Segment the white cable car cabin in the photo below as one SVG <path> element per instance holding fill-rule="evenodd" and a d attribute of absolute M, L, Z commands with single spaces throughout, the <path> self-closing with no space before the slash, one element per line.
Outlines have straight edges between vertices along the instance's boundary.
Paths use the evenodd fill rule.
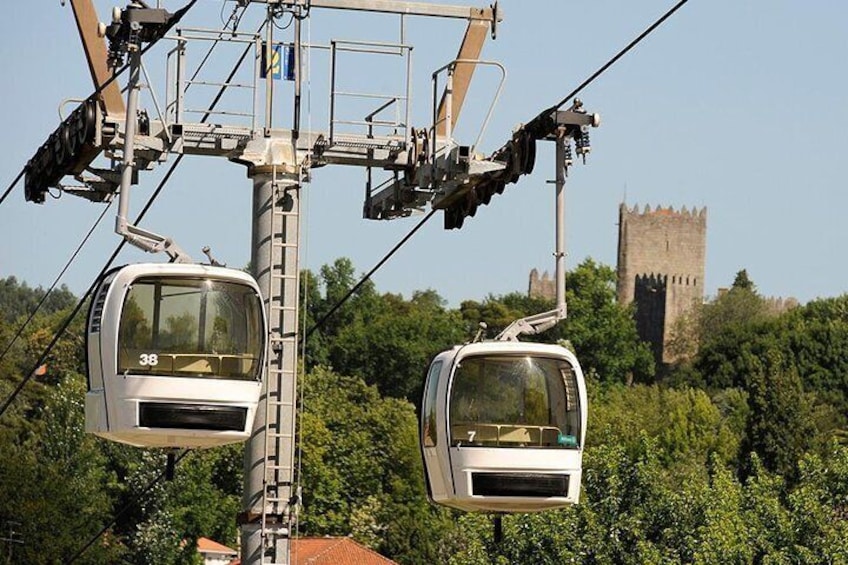
<path fill-rule="evenodd" d="M 555 345 L 509 341 L 493 341 L 457 346 L 436 356 L 430 366 L 424 390 L 420 431 L 429 497 L 436 503 L 468 511 L 513 512 L 533 512 L 566 506 L 579 502 L 582 467 L 582 455 L 587 419 L 587 402 L 584 378 L 576 357 L 565 348 Z"/>
<path fill-rule="evenodd" d="M 244 441 L 250 436 L 260 393 L 267 336 L 264 306 L 256 281 L 246 273 L 222 267 L 181 263 L 128 265 L 106 274 L 93 295 L 87 327 L 88 392 L 86 396 L 86 430 L 107 439 L 142 447 L 209 447 Z"/>

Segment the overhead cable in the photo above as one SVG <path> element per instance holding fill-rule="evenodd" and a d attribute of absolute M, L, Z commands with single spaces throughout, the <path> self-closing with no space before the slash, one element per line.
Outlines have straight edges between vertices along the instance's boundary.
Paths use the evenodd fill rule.
<path fill-rule="evenodd" d="M 380 268 L 439 210 L 434 208 L 409 232 L 355 285 L 347 292 L 345 296 L 341 299 L 319 320 L 303 335 L 302 340 L 305 341 L 320 327 L 363 285 L 371 278 L 376 271 Z"/>
<path fill-rule="evenodd" d="M 24 175 L 26 170 L 24 167 L 18 174 L 0 198 L 0 205 L 4 201 L 11 192 L 16 185 Z"/>
<path fill-rule="evenodd" d="M 41 308 L 75 259 L 100 223 L 113 202 L 110 202 L 103 210 L 94 223 L 86 235 L 66 263 L 64 267 L 44 294 L 38 303 L 29 315 L 25 322 L 20 326 L 14 336 L 0 355 L 0 363 L 3 360 L 8 352 Z"/>
<path fill-rule="evenodd" d="M 551 109 L 555 110 L 558 109 L 566 104 L 575 96 L 607 70 L 628 52 L 661 25 L 689 0 L 681 0 L 670 9 L 606 63 Z"/>
<path fill-rule="evenodd" d="M 552 133 L 557 126 L 553 114 L 576 96 L 605 72 L 620 59 L 661 25 L 689 0 L 681 0 L 665 13 L 620 51 L 556 104 L 543 111 L 523 126 L 525 130 L 531 132 L 540 139 Z"/>

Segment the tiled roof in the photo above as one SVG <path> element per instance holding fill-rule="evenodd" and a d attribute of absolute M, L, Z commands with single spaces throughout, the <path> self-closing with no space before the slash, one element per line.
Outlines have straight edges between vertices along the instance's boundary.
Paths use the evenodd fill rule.
<path fill-rule="evenodd" d="M 291 553 L 293 565 L 391 565 L 396 563 L 347 537 L 337 537 L 335 538 L 302 538 L 293 540 Z"/>
<path fill-rule="evenodd" d="M 225 554 L 237 555 L 237 550 L 228 547 L 205 537 L 201 537 L 197 539 L 197 548 L 199 552 Z"/>
<path fill-rule="evenodd" d="M 292 540 L 291 553 L 291 564 L 296 565 L 397 565 L 397 563 L 383 556 L 347 537 L 327 537 L 323 538 L 301 538 Z M 240 559 L 232 560 L 231 565 L 240 565 Z"/>

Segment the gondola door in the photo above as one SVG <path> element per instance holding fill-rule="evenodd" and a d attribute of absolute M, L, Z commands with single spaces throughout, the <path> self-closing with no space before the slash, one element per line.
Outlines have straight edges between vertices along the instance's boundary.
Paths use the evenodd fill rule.
<path fill-rule="evenodd" d="M 431 363 L 426 380 L 422 406 L 421 429 L 421 443 L 426 472 L 425 474 L 429 496 L 433 501 L 438 499 L 451 488 L 449 471 L 444 461 L 440 459 L 439 451 L 444 451 L 444 447 L 439 444 L 447 441 L 445 420 L 440 417 L 439 406 L 444 405 L 446 394 L 445 386 L 439 386 L 447 380 L 446 375 L 449 371 L 453 352 L 446 352 L 437 356 Z"/>

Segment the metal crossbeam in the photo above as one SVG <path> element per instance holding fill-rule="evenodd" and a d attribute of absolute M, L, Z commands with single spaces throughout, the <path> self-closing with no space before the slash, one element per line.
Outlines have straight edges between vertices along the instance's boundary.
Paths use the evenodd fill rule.
<path fill-rule="evenodd" d="M 478 8 L 465 6 L 443 5 L 393 0 L 310 0 L 306 3 L 302 0 L 250 0 L 250 2 L 268 4 L 280 4 L 287 7 L 304 6 L 308 5 L 312 8 L 319 8 L 360 11 L 430 17 L 435 17 L 474 20 L 487 20 L 492 21 L 497 17 L 499 22 L 502 18 L 502 12 L 493 7 L 485 8 Z"/>

